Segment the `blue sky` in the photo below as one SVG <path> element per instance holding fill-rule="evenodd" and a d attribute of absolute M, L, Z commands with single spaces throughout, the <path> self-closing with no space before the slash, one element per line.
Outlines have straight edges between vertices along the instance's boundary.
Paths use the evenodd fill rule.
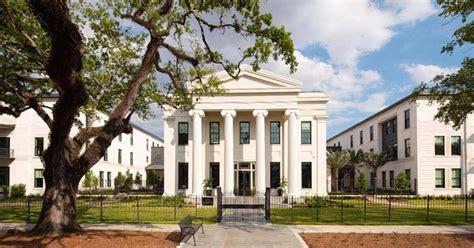
<path fill-rule="evenodd" d="M 452 55 L 440 54 L 441 47 L 451 39 L 451 34 L 460 24 L 459 20 L 451 22 L 438 16 L 439 10 L 436 2 L 428 0 L 389 0 L 381 1 L 359 0 L 336 1 L 282 0 L 271 0 L 261 5 L 264 11 L 272 13 L 276 24 L 285 26 L 291 33 L 297 50 L 296 54 L 299 64 L 298 71 L 291 76 L 303 81 L 305 91 L 323 90 L 331 99 L 328 108 L 329 118 L 327 132 L 328 138 L 409 94 L 420 81 L 429 81 L 435 74 L 454 72 L 465 55 L 462 50 Z M 162 137 L 163 126 L 160 111 L 157 110 L 158 118 L 144 122 L 136 119 L 137 124 L 149 129 Z M 233 37 L 228 39 L 221 38 L 216 42 L 231 58 L 237 56 L 235 47 L 240 43 Z M 288 76 L 288 68 L 282 62 L 272 62 L 262 67 Z"/>

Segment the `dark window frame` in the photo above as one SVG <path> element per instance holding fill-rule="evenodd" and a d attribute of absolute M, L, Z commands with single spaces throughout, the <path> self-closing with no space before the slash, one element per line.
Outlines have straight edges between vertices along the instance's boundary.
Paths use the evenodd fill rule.
<path fill-rule="evenodd" d="M 312 188 L 312 162 L 302 162 L 301 165 L 301 185 L 303 189 L 307 189 Z M 304 169 L 308 170 L 309 167 L 309 174 L 308 176 L 308 171 L 304 171 L 306 170 Z M 304 173 L 306 172 L 306 174 Z"/>
<path fill-rule="evenodd" d="M 243 121 L 239 122 L 239 144 L 250 144 L 250 122 L 248 121 Z M 248 131 L 242 131 L 243 127 L 243 124 L 246 124 L 248 127 Z M 243 136 L 246 135 L 247 135 L 247 137 Z"/>
<path fill-rule="evenodd" d="M 308 144 L 312 144 L 312 122 L 310 121 L 301 121 L 301 128 L 300 126 L 301 132 L 301 144 L 305 144 L 304 145 Z M 303 127 L 304 124 L 309 124 L 309 130 L 304 130 Z"/>
<path fill-rule="evenodd" d="M 275 189 L 279 187 L 280 187 L 281 175 L 280 177 L 281 171 L 281 167 L 280 162 L 270 162 L 270 187 Z M 278 167 L 278 171 L 277 171 L 273 169 L 277 167 Z"/>
<path fill-rule="evenodd" d="M 122 149 L 118 149 L 118 155 L 117 153 L 118 157 L 118 163 L 121 164 L 122 164 Z"/>
<path fill-rule="evenodd" d="M 133 154 L 134 156 L 133 152 L 130 152 L 130 159 L 129 157 L 130 162 L 129 160 L 131 167 L 134 163 Z"/>
<path fill-rule="evenodd" d="M 374 137 L 374 126 L 370 126 L 369 129 L 369 133 L 370 139 L 369 137 L 370 141 L 373 141 Z"/>
<path fill-rule="evenodd" d="M 134 140 L 133 133 L 130 133 L 130 145 L 134 146 L 132 145 L 134 145 Z"/>
<path fill-rule="evenodd" d="M 363 142 L 363 130 L 361 130 L 360 133 L 360 143 L 362 146 Z"/>
<path fill-rule="evenodd" d="M 104 187 L 104 171 L 99 171 L 99 187 L 102 188 Z"/>
<path fill-rule="evenodd" d="M 107 173 L 107 187 L 110 188 L 112 184 L 111 182 L 112 180 L 112 174 L 109 170 Z"/>
<path fill-rule="evenodd" d="M 451 187 L 454 188 L 461 188 L 462 186 L 462 173 L 460 168 L 452 168 L 451 171 L 451 185 L 452 183 Z M 454 177 L 454 171 L 458 171 L 459 173 L 459 177 L 457 178 Z M 457 185 L 454 184 L 454 180 L 458 180 L 459 181 Z"/>
<path fill-rule="evenodd" d="M 104 156 L 103 155 L 103 159 L 106 163 L 108 160 L 108 149 L 105 149 Z"/>
<path fill-rule="evenodd" d="M 443 136 L 435 136 L 435 145 L 434 143 L 435 149 L 435 155 L 437 156 L 441 156 L 445 155 L 445 137 Z M 442 148 L 441 150 L 440 144 L 439 146 L 437 142 L 438 138 L 441 138 L 442 144 Z"/>
<path fill-rule="evenodd" d="M 178 164 L 178 189 L 188 189 L 189 187 L 189 166 L 187 162 L 181 162 L 179 163 Z"/>
<path fill-rule="evenodd" d="M 209 144 L 213 145 L 217 145 L 220 144 L 220 122 L 209 122 Z M 217 132 L 213 131 L 213 130 L 212 126 L 214 125 L 217 124 Z M 213 139 L 214 137 L 214 141 Z"/>
<path fill-rule="evenodd" d="M 405 110 L 404 113 L 404 121 L 405 129 L 411 128 L 410 127 L 410 110 L 408 109 L 409 110 Z"/>
<path fill-rule="evenodd" d="M 270 144 L 279 144 L 281 143 L 281 139 L 280 135 L 281 131 L 281 126 L 280 121 L 271 121 L 270 124 Z M 277 125 L 276 130 L 277 128 L 277 131 L 273 129 L 273 125 L 277 124 L 275 125 Z"/>
<path fill-rule="evenodd" d="M 394 172 L 395 171 L 391 170 L 389 172 L 389 184 L 390 188 L 394 188 L 395 184 L 395 177 Z"/>
<path fill-rule="evenodd" d="M 42 156 L 44 151 L 44 137 L 35 137 L 35 148 L 34 152 L 35 156 Z"/>
<path fill-rule="evenodd" d="M 404 140 L 405 150 L 405 156 L 406 158 L 411 157 L 411 140 L 412 139 L 408 138 Z"/>
<path fill-rule="evenodd" d="M 350 135 L 350 147 L 353 148 L 353 135 Z"/>
<path fill-rule="evenodd" d="M 382 171 L 382 187 L 385 188 L 386 188 L 386 171 Z"/>
<path fill-rule="evenodd" d="M 178 122 L 178 145 L 188 145 L 189 139 L 189 123 L 187 122 Z M 181 132 L 181 126 L 186 127 L 186 132 Z M 147 151 L 148 149 L 148 144 L 147 146 Z"/>
<path fill-rule="evenodd" d="M 445 173 L 445 169 L 443 168 L 436 168 L 435 171 L 435 188 L 445 188 L 445 177 L 446 177 Z M 442 178 L 438 178 L 437 175 L 437 171 L 441 171 L 443 172 L 442 174 Z M 437 180 L 440 179 L 442 179 L 442 184 L 437 184 Z"/>
<path fill-rule="evenodd" d="M 462 151 L 461 150 L 461 136 L 451 136 L 451 155 L 454 156 L 460 156 Z M 455 138 L 458 139 L 457 146 L 456 143 L 453 143 L 453 139 Z"/>
<path fill-rule="evenodd" d="M 216 188 L 220 186 L 220 163 L 218 162 L 210 162 L 209 167 L 210 171 L 209 175 L 212 180 L 211 184 L 212 184 L 211 188 Z M 213 175 L 215 172 L 215 167 L 217 167 L 217 177 L 214 177 Z"/>
<path fill-rule="evenodd" d="M 34 169 L 34 188 L 44 188 L 44 179 L 43 172 L 44 174 L 44 169 Z M 42 177 L 40 178 L 41 177 L 36 177 L 36 173 L 37 171 L 41 171 L 41 173 Z"/>

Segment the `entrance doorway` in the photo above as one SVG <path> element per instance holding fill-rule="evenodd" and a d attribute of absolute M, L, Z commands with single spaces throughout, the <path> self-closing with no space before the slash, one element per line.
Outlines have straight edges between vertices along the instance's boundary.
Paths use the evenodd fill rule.
<path fill-rule="evenodd" d="M 242 162 L 234 164 L 234 181 L 236 184 L 234 192 L 236 195 L 243 196 L 248 196 L 252 195 L 252 190 L 255 186 L 255 163 L 247 162 Z"/>

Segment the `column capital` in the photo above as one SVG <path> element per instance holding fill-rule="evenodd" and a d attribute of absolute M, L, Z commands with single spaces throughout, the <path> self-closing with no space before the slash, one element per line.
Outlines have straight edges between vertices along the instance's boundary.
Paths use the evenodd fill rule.
<path fill-rule="evenodd" d="M 202 118 L 203 116 L 204 118 L 205 114 L 203 110 L 195 109 L 189 111 L 189 115 L 192 116 L 197 115 Z"/>
<path fill-rule="evenodd" d="M 227 117 L 225 116 L 230 115 L 231 117 L 235 117 L 236 115 L 236 111 L 234 110 L 222 110 L 221 113 L 222 117 Z"/>
<path fill-rule="evenodd" d="M 322 116 L 324 115 L 317 115 L 319 116 L 314 116 L 314 119 L 318 121 L 319 122 L 326 122 L 328 120 L 328 116 L 326 115 Z"/>
<path fill-rule="evenodd" d="M 292 115 L 296 115 L 294 116 L 298 117 L 299 111 L 296 109 L 287 109 L 284 114 L 286 117 L 290 117 Z"/>
<path fill-rule="evenodd" d="M 268 111 L 267 110 L 259 109 L 255 109 L 257 110 L 253 110 L 252 115 L 253 113 L 253 117 L 257 117 L 259 115 L 263 115 L 263 117 L 266 117 L 268 115 Z"/>

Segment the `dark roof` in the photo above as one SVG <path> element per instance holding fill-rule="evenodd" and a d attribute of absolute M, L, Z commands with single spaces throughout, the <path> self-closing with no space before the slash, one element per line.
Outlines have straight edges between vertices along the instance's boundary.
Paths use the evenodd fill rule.
<path fill-rule="evenodd" d="M 384 113 L 409 100 L 414 97 L 413 94 L 411 94 L 407 96 L 394 103 L 383 109 L 379 111 L 365 119 L 355 124 L 339 133 L 328 139 L 327 138 L 327 142 L 338 137 L 356 127 Z"/>

